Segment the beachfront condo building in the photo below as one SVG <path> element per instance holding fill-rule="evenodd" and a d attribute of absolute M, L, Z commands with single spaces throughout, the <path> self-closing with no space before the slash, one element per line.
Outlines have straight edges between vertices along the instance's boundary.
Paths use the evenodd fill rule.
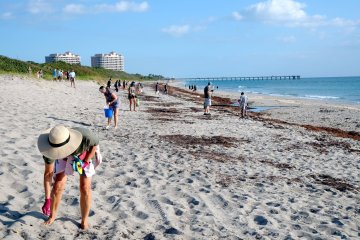
<path fill-rule="evenodd" d="M 95 54 L 95 55 L 91 57 L 91 66 L 94 67 L 99 67 L 107 69 L 109 69 L 117 71 L 124 71 L 124 59 L 123 55 L 119 54 L 118 54 L 115 52 L 111 52 L 108 54 Z"/>
<path fill-rule="evenodd" d="M 52 62 L 62 61 L 71 64 L 80 64 L 81 60 L 81 57 L 78 55 L 72 53 L 68 51 L 62 54 L 57 54 L 59 53 L 54 54 L 50 54 L 50 55 L 45 57 L 45 62 L 48 63 L 54 63 Z"/>

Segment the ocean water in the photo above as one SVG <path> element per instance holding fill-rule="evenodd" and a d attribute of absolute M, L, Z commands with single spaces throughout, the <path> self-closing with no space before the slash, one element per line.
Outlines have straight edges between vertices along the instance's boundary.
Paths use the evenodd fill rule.
<path fill-rule="evenodd" d="M 313 99 L 344 102 L 360 104 L 360 77 L 324 77 L 320 78 L 303 78 L 299 79 L 263 80 L 210 80 L 211 83 L 216 92 L 217 86 L 220 91 L 225 91 L 238 92 L 240 96 L 240 92 L 263 94 L 277 96 L 281 96 L 299 98 Z M 208 81 L 201 80 L 183 81 L 187 88 L 190 85 L 196 85 L 199 92 L 203 90 Z"/>

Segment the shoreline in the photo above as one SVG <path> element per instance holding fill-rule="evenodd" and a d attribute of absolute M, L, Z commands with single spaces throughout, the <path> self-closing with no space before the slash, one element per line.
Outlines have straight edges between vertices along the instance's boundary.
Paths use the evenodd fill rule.
<path fill-rule="evenodd" d="M 320 104 L 327 104 L 337 106 L 343 106 L 354 107 L 355 109 L 359 109 L 360 107 L 360 102 L 336 100 L 337 99 L 307 98 L 305 97 L 276 94 L 256 93 L 243 91 L 250 97 L 259 98 L 265 98 L 271 100 L 278 100 L 287 102 L 300 101 L 309 102 L 311 101 Z M 226 97 L 231 96 L 231 98 L 239 98 L 241 91 L 235 91 L 227 90 L 219 89 L 221 90 L 214 89 L 214 94 L 218 94 L 219 96 Z M 184 87 L 184 83 L 180 80 L 173 80 L 168 82 L 170 83 L 170 84 L 176 87 L 187 90 L 189 89 Z M 202 92 L 202 89 L 198 89 L 197 92 L 200 93 Z M 193 90 L 188 90 L 191 91 Z"/>
<path fill-rule="evenodd" d="M 293 124 L 306 125 L 312 125 L 316 127 L 330 128 L 334 130 L 337 129 L 347 132 L 355 132 L 356 136 L 360 134 L 360 104 L 351 104 L 337 103 L 330 101 L 316 100 L 300 99 L 296 99 L 284 97 L 278 97 L 262 94 L 247 94 L 249 101 L 249 107 L 260 107 L 273 106 L 272 108 L 259 112 L 263 118 L 279 120 Z M 239 95 L 232 92 L 214 91 L 213 96 L 214 97 L 213 101 L 215 104 L 231 104 L 239 98 Z M 185 94 L 196 96 L 200 99 L 199 103 L 203 102 L 202 95 L 202 89 L 199 89 L 196 93 L 181 86 L 181 82 L 171 82 L 170 86 L 175 87 Z M 234 111 L 238 110 L 235 106 Z M 251 109 L 248 111 L 252 112 Z"/>
<path fill-rule="evenodd" d="M 292 82 L 294 81 L 295 86 L 297 85 L 295 80 L 291 80 L 291 82 L 285 83 L 288 94 L 283 94 L 281 90 L 277 88 L 273 89 L 271 87 L 273 85 L 278 87 L 282 86 L 278 84 L 280 80 L 268 80 L 271 82 L 270 87 L 261 87 L 259 88 L 262 84 L 253 88 L 252 88 L 250 83 L 257 80 L 245 80 L 246 84 L 241 81 L 234 81 L 238 84 L 232 84 L 233 80 L 215 81 L 211 83 L 213 87 L 219 85 L 220 91 L 239 95 L 243 91 L 249 94 L 270 96 L 282 98 L 299 99 L 309 100 L 330 102 L 342 104 L 360 104 L 360 99 L 358 96 L 358 91 L 353 91 L 349 89 L 345 92 L 340 90 L 341 94 L 333 91 L 331 92 L 331 86 L 328 91 L 311 91 L 317 88 L 321 88 L 321 86 L 327 83 L 326 79 L 332 79 L 331 84 L 337 84 L 332 81 L 343 79 L 348 79 L 349 83 L 349 87 L 355 84 L 355 88 L 360 87 L 357 83 L 360 81 L 360 77 L 354 76 L 356 77 L 348 77 L 340 78 L 342 77 L 326 78 L 327 77 L 319 78 L 306 78 L 302 79 L 306 81 L 303 83 L 311 86 L 308 91 L 302 92 L 304 86 L 299 86 L 299 91 L 293 91 Z M 198 85 L 198 87 L 203 88 L 207 81 L 190 81 L 190 83 Z M 189 86 L 188 81 L 177 80 L 180 87 Z M 315 82 L 318 82 L 316 86 L 312 86 L 310 81 L 315 80 Z M 325 83 L 323 84 L 317 81 L 319 79 L 325 79 Z M 259 80 L 266 85 L 267 80 Z M 242 86 L 244 83 L 246 86 L 249 84 L 249 88 Z M 290 81 L 289 79 L 284 81 Z M 348 82 L 344 82 L 345 85 Z M 349 93 L 352 94 L 349 97 Z M 213 90 L 217 90 L 216 88 Z M 340 87 L 336 85 L 339 88 Z"/>

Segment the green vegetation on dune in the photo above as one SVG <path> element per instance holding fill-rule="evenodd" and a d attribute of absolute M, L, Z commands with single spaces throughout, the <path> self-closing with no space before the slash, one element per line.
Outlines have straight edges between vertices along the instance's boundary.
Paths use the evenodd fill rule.
<path fill-rule="evenodd" d="M 30 61 L 25 62 L 20 60 L 12 59 L 5 56 L 0 56 L 0 73 L 25 74 L 29 74 L 29 66 L 31 69 L 35 77 L 37 71 L 42 70 L 45 79 L 52 79 L 52 74 L 54 69 L 60 69 L 64 71 L 70 71 L 73 69 L 76 73 L 77 79 L 102 81 L 106 80 L 110 77 L 114 80 L 132 80 L 136 81 L 147 80 L 153 80 L 164 79 L 164 77 L 160 75 L 149 74 L 148 76 L 144 76 L 140 74 L 131 74 L 124 72 L 120 71 L 116 71 L 100 68 L 96 68 L 78 65 L 72 65 L 64 62 L 46 63 L 41 64 Z"/>

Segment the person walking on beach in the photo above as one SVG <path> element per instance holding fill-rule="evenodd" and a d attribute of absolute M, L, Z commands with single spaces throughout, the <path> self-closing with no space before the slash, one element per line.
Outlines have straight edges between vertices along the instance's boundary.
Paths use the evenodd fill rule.
<path fill-rule="evenodd" d="M 164 86 L 164 94 L 168 94 L 168 87 L 166 83 Z"/>
<path fill-rule="evenodd" d="M 57 79 L 57 69 L 54 69 L 53 72 L 53 80 L 56 81 Z"/>
<path fill-rule="evenodd" d="M 114 93 L 113 93 L 111 89 L 107 87 L 101 86 L 99 89 L 99 91 L 103 94 L 104 94 L 106 101 L 106 105 L 113 111 L 114 123 L 114 128 L 117 129 L 118 121 L 119 103 L 117 95 Z M 111 119 L 113 118 L 108 118 L 108 122 L 106 128 L 107 129 L 109 129 L 111 124 Z"/>
<path fill-rule="evenodd" d="M 63 71 L 59 69 L 58 72 L 58 80 L 61 81 L 63 80 Z"/>
<path fill-rule="evenodd" d="M 111 88 L 112 81 L 111 76 L 107 83 L 107 87 L 110 88 Z"/>
<path fill-rule="evenodd" d="M 73 70 L 69 73 L 70 77 L 69 75 L 71 86 L 72 88 L 72 85 L 75 89 L 75 81 L 76 75 L 74 70 Z"/>
<path fill-rule="evenodd" d="M 211 115 L 210 112 L 211 100 L 211 96 L 213 89 L 212 91 L 210 87 L 211 83 L 209 81 L 208 84 L 204 89 L 204 115 Z"/>
<path fill-rule="evenodd" d="M 116 79 L 114 86 L 116 92 L 118 92 L 118 81 Z"/>
<path fill-rule="evenodd" d="M 155 86 L 155 94 L 158 95 L 159 93 L 159 83 L 157 82 Z"/>
<path fill-rule="evenodd" d="M 130 107 L 130 112 L 132 108 L 132 104 L 133 106 L 133 110 L 136 111 L 136 95 L 135 82 L 132 82 L 129 87 L 128 90 L 128 96 Z"/>
<path fill-rule="evenodd" d="M 247 110 L 248 98 L 245 94 L 244 96 L 244 92 L 241 92 L 240 99 L 238 100 L 240 109 L 240 114 L 242 119 L 243 118 L 246 116 L 247 116 Z"/>
<path fill-rule="evenodd" d="M 49 215 L 48 220 L 43 224 L 50 225 L 55 221 L 65 185 L 67 180 L 67 175 L 72 175 L 76 170 L 80 175 L 80 195 L 81 229 L 88 229 L 88 220 L 91 204 L 91 178 L 95 173 L 95 168 L 101 163 L 102 159 L 99 146 L 99 138 L 92 132 L 85 128 L 77 128 L 71 129 L 62 125 L 58 125 L 53 128 L 45 131 L 39 136 L 37 145 L 39 150 L 43 156 L 45 163 L 44 183 L 46 199 L 43 209 L 44 214 Z M 54 181 L 53 188 L 50 195 L 51 179 L 54 174 Z M 94 165 L 91 161 L 95 155 L 96 159 Z M 74 162 L 79 164 L 74 167 Z M 48 212 L 44 212 L 44 206 L 45 210 Z"/>

